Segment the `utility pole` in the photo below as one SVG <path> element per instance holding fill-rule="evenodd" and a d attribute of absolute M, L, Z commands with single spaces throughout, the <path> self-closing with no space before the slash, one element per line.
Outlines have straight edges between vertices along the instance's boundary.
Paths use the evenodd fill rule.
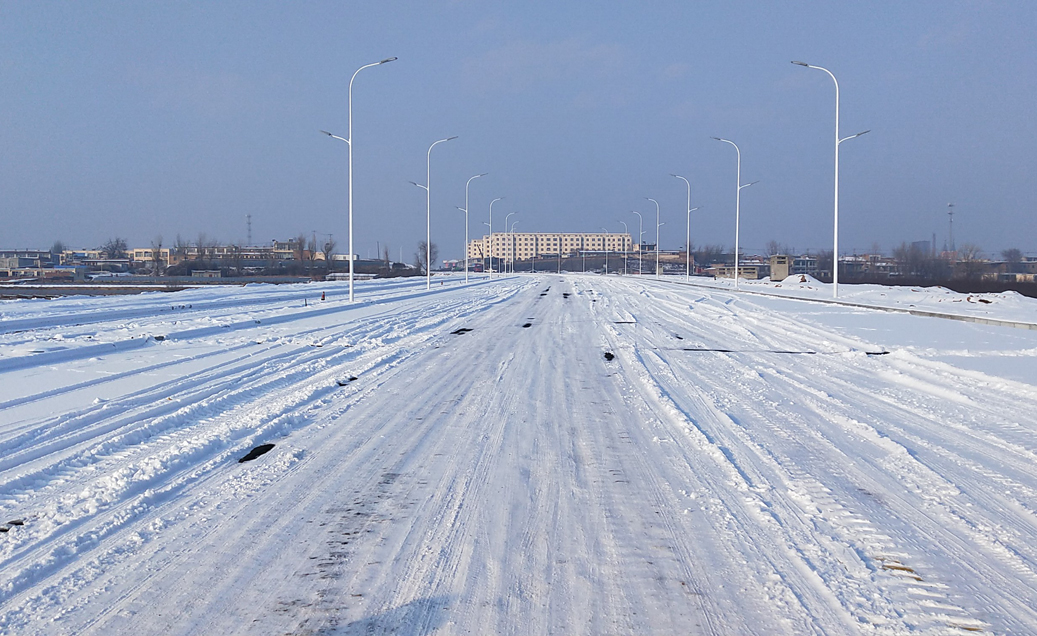
<path fill-rule="evenodd" d="M 247 240 L 246 245 L 251 247 L 252 243 L 252 218 L 251 214 L 246 214 L 247 232 Z"/>
<path fill-rule="evenodd" d="M 949 229 L 949 250 L 952 252 L 956 251 L 954 240 L 953 227 L 954 203 L 948 203 Z"/>

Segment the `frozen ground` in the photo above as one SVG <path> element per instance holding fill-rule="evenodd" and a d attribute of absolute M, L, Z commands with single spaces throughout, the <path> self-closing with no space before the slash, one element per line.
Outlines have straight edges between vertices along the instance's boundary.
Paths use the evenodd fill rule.
<path fill-rule="evenodd" d="M 615 277 L 537 275 L 424 288 L 423 282 L 361 283 L 356 306 L 345 304 L 343 284 L 204 289 L 129 297 L 0 302 L 0 522 L 18 520 L 0 535 L 0 633 L 21 634 L 890 634 L 1037 633 L 1037 332 L 989 326 Z M 982 303 L 983 310 L 1013 321 L 1034 315 L 1034 301 L 1012 298 L 1010 303 Z M 275 444 L 270 452 L 244 464 L 236 461 L 258 444 Z"/>

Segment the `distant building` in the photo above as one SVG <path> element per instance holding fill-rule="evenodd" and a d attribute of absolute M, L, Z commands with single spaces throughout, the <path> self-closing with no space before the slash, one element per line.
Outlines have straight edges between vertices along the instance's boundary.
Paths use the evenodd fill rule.
<path fill-rule="evenodd" d="M 818 273 L 818 262 L 816 258 L 808 255 L 802 255 L 794 258 L 792 264 L 791 275 L 804 275 L 816 276 Z"/>
<path fill-rule="evenodd" d="M 787 255 L 772 255 L 769 260 L 770 268 L 770 279 L 776 281 L 783 280 L 792 274 L 791 263 L 791 258 Z"/>
<path fill-rule="evenodd" d="M 468 246 L 468 259 L 483 259 L 489 257 L 496 259 L 512 259 L 521 261 L 536 258 L 563 256 L 567 257 L 576 256 L 584 252 L 637 252 L 637 246 L 633 245 L 629 233 L 495 233 L 471 241 Z"/>

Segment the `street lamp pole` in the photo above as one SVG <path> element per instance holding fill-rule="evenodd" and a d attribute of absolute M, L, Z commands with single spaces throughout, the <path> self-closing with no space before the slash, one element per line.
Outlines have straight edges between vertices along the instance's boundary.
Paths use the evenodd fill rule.
<path fill-rule="evenodd" d="M 740 219 L 740 193 L 741 189 L 754 185 L 755 181 L 748 184 L 741 184 L 740 177 L 740 151 L 737 145 L 732 141 L 722 138 L 712 137 L 713 139 L 730 144 L 736 149 L 737 162 L 736 177 L 736 225 L 735 240 L 734 269 L 734 286 L 737 291 L 738 286 L 739 268 L 739 241 Z"/>
<path fill-rule="evenodd" d="M 466 193 L 465 206 L 463 209 L 459 207 L 457 208 L 465 213 L 465 282 L 469 283 L 469 225 L 468 220 L 469 198 L 469 186 L 472 180 L 486 175 L 489 173 L 482 173 L 474 176 L 469 179 L 466 184 Z"/>
<path fill-rule="evenodd" d="M 608 238 L 610 235 L 609 231 L 604 227 L 602 228 L 606 235 L 606 238 L 604 242 L 605 259 L 604 274 L 607 277 L 608 261 Z"/>
<path fill-rule="evenodd" d="M 833 268 L 833 298 L 838 298 L 838 267 L 839 251 L 838 247 L 839 231 L 839 147 L 842 142 L 855 138 L 870 132 L 870 129 L 844 138 L 839 137 L 839 87 L 837 79 L 832 72 L 825 68 L 798 61 L 792 61 L 793 64 L 823 71 L 831 77 L 835 86 L 835 128 L 834 161 L 835 165 L 834 186 Z"/>
<path fill-rule="evenodd" d="M 506 214 L 506 218 L 503 239 L 505 243 L 504 254 L 505 254 L 504 259 L 503 269 L 505 274 L 507 274 L 508 257 L 510 252 L 509 248 L 510 246 L 508 243 L 508 236 L 509 220 L 511 215 L 515 214 L 515 212 Z"/>
<path fill-rule="evenodd" d="M 693 210 L 691 207 L 691 192 L 690 183 L 688 179 L 682 176 L 671 173 L 671 176 L 683 180 L 687 184 L 688 200 L 687 223 L 686 248 L 686 278 L 690 280 L 691 247 L 690 234 L 690 215 Z M 697 206 L 695 210 L 699 209 Z"/>
<path fill-rule="evenodd" d="M 627 247 L 625 241 L 625 237 L 623 241 L 624 253 L 624 269 L 623 273 L 625 277 L 627 274 Z M 629 235 L 629 230 L 627 226 L 626 222 L 620 221 L 619 222 L 624 225 L 625 235 Z"/>
<path fill-rule="evenodd" d="M 489 259 L 489 272 L 491 279 L 493 272 L 493 263 L 492 248 L 493 242 L 492 237 L 493 233 L 492 224 L 492 208 L 494 203 L 504 198 L 502 197 L 498 197 L 490 202 L 489 209 L 489 239 L 488 237 L 489 244 L 487 247 L 487 251 Z"/>
<path fill-rule="evenodd" d="M 412 184 L 422 188 L 426 190 L 427 214 L 426 262 L 426 289 L 430 291 L 431 263 L 430 221 L 430 159 L 432 148 L 437 145 L 457 138 L 457 136 L 454 136 L 435 141 L 430 146 L 427 153 L 427 180 L 426 185 L 418 184 L 412 181 Z"/>
<path fill-rule="evenodd" d="M 365 65 L 356 70 L 350 80 L 348 92 L 348 125 L 347 138 L 340 137 L 326 131 L 320 131 L 333 138 L 347 143 L 348 147 L 348 235 L 349 263 L 349 303 L 354 302 L 354 269 L 353 238 L 353 172 L 352 119 L 352 86 L 356 76 L 362 70 L 397 60 L 397 57 L 390 57 L 377 62 Z"/>
<path fill-rule="evenodd" d="M 660 212 L 659 203 L 655 199 L 647 198 L 646 199 L 655 203 L 657 210 L 657 224 L 656 261 L 656 277 L 658 280 L 660 273 L 659 267 L 660 245 L 660 232 L 661 228 L 660 219 Z"/>
<path fill-rule="evenodd" d="M 516 256 L 514 232 L 514 226 L 517 225 L 518 221 L 512 223 L 511 227 L 509 245 L 511 257 L 511 272 L 514 276 L 515 272 L 515 266 Z"/>
<path fill-rule="evenodd" d="M 643 254 L 643 243 L 642 241 L 644 232 L 643 229 L 643 217 L 638 211 L 631 211 L 639 217 L 639 235 L 638 244 L 639 272 L 639 276 L 643 274 L 642 258 Z"/>

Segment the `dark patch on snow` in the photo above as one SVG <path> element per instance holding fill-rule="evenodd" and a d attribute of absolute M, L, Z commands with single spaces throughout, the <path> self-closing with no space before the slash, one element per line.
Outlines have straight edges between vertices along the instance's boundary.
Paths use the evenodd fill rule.
<path fill-rule="evenodd" d="M 9 531 L 10 529 L 8 526 L 4 525 L 0 525 L 0 533 L 5 533 Z"/>
<path fill-rule="evenodd" d="M 523 328 L 530 328 L 532 325 L 532 323 L 527 322 L 522 325 Z"/>
<path fill-rule="evenodd" d="M 262 444 L 251 449 L 248 454 L 238 460 L 241 463 L 253 460 L 267 453 L 274 448 L 275 444 Z"/>
<path fill-rule="evenodd" d="M 614 321 L 614 324 L 636 324 L 636 321 Z"/>
<path fill-rule="evenodd" d="M 7 522 L 7 525 L 12 526 L 23 526 L 24 524 L 24 520 L 22 519 L 15 519 Z"/>
<path fill-rule="evenodd" d="M 878 356 L 887 355 L 891 352 L 887 351 L 883 350 L 884 351 L 872 352 L 864 352 L 869 356 Z"/>
<path fill-rule="evenodd" d="M 462 335 L 469 332 L 473 331 L 473 329 L 469 328 L 460 328 L 450 333 L 452 334 L 450 335 Z"/>
<path fill-rule="evenodd" d="M 164 341 L 166 337 L 163 335 L 157 335 L 153 336 L 154 340 L 159 342 Z"/>
<path fill-rule="evenodd" d="M 340 387 L 345 386 L 354 381 L 358 379 L 356 376 L 351 376 L 345 379 L 337 379 L 336 382 Z"/>
<path fill-rule="evenodd" d="M 677 334 L 674 334 L 674 337 L 679 340 L 683 340 L 683 337 Z"/>
<path fill-rule="evenodd" d="M 615 357 L 615 355 L 611 352 L 607 351 L 604 353 L 604 357 L 606 361 L 612 361 Z"/>
<path fill-rule="evenodd" d="M 566 292 L 563 292 L 563 298 L 567 299 L 570 297 L 570 293 Z"/>

